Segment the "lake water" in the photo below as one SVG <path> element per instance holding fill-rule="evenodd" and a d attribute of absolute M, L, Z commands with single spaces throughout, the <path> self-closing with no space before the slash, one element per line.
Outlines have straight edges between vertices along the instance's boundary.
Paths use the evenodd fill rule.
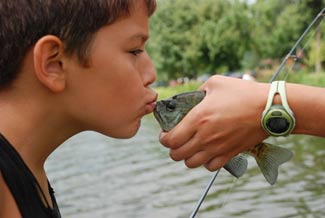
<path fill-rule="evenodd" d="M 93 132 L 84 132 L 70 139 L 54 152 L 46 164 L 49 179 L 54 187 L 63 218 L 188 218 L 213 174 L 204 168 L 187 169 L 183 162 L 174 162 L 169 158 L 167 149 L 160 145 L 158 138 L 160 128 L 151 115 L 143 120 L 141 129 L 135 138 L 124 140 L 112 139 Z M 294 152 L 294 158 L 280 167 L 278 181 L 274 186 L 270 186 L 259 171 L 253 158 L 249 158 L 248 170 L 242 178 L 234 179 L 225 169 L 221 171 L 198 213 L 196 218 L 229 218 L 233 217 L 266 218 L 289 218 L 293 217 L 310 218 L 325 218 L 325 138 L 298 136 L 292 136 L 287 138 L 268 139 L 268 141 L 288 148 Z"/>

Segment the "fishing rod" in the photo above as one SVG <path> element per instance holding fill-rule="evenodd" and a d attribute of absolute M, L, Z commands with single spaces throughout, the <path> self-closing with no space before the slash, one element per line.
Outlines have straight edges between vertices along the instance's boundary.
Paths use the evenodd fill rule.
<path fill-rule="evenodd" d="M 325 15 L 325 6 L 318 14 L 314 19 L 309 25 L 300 37 L 296 42 L 295 45 L 294 45 L 286 56 L 285 58 L 279 66 L 275 73 L 273 75 L 269 82 L 273 82 L 279 74 L 287 61 L 292 55 L 292 54 L 301 42 L 306 35 L 310 30 L 312 27 L 319 19 L 324 17 Z"/>
<path fill-rule="evenodd" d="M 202 194 L 197 204 L 190 217 L 190 218 L 194 218 L 196 215 L 200 207 L 209 191 L 211 187 L 214 182 L 220 171 L 220 169 L 218 169 L 215 174 L 214 173 L 211 179 L 206 188 Z"/>
<path fill-rule="evenodd" d="M 273 75 L 269 82 L 272 83 L 277 77 L 281 71 L 287 61 L 292 55 L 292 54 L 301 42 L 303 39 L 314 25 L 320 18 L 324 18 L 325 16 L 325 6 L 318 14 L 314 19 L 308 26 L 303 33 L 299 38 L 281 63 L 278 68 Z M 218 175 L 220 171 L 220 169 L 218 169 L 215 174 L 213 174 L 208 184 L 197 203 L 193 211 L 190 216 L 190 218 L 195 218 L 196 214 L 198 213 L 199 209 L 208 193 L 215 180 Z"/>

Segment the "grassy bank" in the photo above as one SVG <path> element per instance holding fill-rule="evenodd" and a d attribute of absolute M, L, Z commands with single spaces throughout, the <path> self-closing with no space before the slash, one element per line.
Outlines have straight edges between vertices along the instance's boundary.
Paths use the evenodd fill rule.
<path fill-rule="evenodd" d="M 288 82 L 316 86 L 325 88 L 325 73 L 315 74 L 317 73 L 297 73 L 295 74 L 291 74 L 287 79 Z M 184 92 L 193 91 L 198 89 L 202 83 L 196 82 L 190 82 L 188 83 L 171 87 L 158 87 L 154 88 L 156 92 L 157 91 L 159 98 L 159 99 L 163 99 L 168 98 L 176 94 Z M 265 74 L 261 76 L 258 77 L 258 81 L 265 82 L 266 82 L 271 78 L 272 74 Z"/>
<path fill-rule="evenodd" d="M 294 73 L 291 73 L 289 74 L 287 79 L 285 80 L 288 82 L 302 84 L 310 85 L 314 86 L 325 87 L 325 73 L 311 73 L 298 72 Z M 264 82 L 268 82 L 271 77 L 272 77 L 273 73 L 273 71 L 271 72 L 265 73 L 261 75 L 259 75 L 258 80 L 259 81 Z M 281 77 L 278 78 L 281 79 Z"/>
<path fill-rule="evenodd" d="M 288 82 L 303 84 L 315 86 L 324 87 L 325 89 L 325 73 L 311 73 L 307 74 L 301 73 L 296 73 L 298 74 L 290 75 L 288 78 Z"/>
<path fill-rule="evenodd" d="M 162 99 L 168 98 L 176 94 L 184 92 L 193 91 L 197 90 L 200 86 L 203 83 L 195 82 L 188 82 L 188 83 L 180 85 L 167 87 L 157 87 L 153 89 L 158 93 L 158 96 L 159 100 Z"/>

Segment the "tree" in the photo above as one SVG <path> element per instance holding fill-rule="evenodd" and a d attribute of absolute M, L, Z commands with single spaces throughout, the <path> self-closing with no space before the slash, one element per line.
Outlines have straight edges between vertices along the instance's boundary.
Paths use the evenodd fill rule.
<path fill-rule="evenodd" d="M 320 10 L 319 6 L 320 2 L 324 5 L 325 0 L 258 0 L 253 4 L 248 5 L 241 0 L 158 0 L 158 9 L 151 19 L 151 35 L 148 47 L 148 52 L 152 57 L 158 72 L 158 79 L 171 79 L 179 77 L 194 77 L 203 73 L 222 73 L 226 71 L 234 71 L 246 67 L 253 68 L 261 59 L 268 58 L 278 60 L 284 57 L 289 51 L 315 15 L 315 9 Z"/>
<path fill-rule="evenodd" d="M 152 56 L 155 64 L 159 73 L 159 78 L 174 78 L 180 76 L 195 76 L 198 74 L 208 72 L 214 73 L 217 69 L 224 68 L 232 70 L 240 67 L 240 62 L 247 45 L 250 30 L 249 19 L 245 16 L 246 5 L 238 1 L 193 0 L 189 1 L 181 0 L 167 0 L 160 1 L 158 10 L 151 20 L 151 39 L 148 48 L 149 52 Z"/>
<path fill-rule="evenodd" d="M 197 16 L 195 15 L 193 6 L 197 0 L 189 1 L 192 3 L 187 3 L 187 1 L 178 0 L 174 1 L 165 0 L 159 2 L 159 8 L 151 20 L 150 26 L 151 30 L 151 38 L 149 43 L 148 50 L 151 55 L 159 73 L 158 76 L 165 79 L 170 78 L 174 78 L 180 76 L 187 76 L 191 70 L 191 63 L 186 60 L 184 54 L 191 49 L 192 28 L 197 22 Z"/>
<path fill-rule="evenodd" d="M 304 10 L 303 5 L 298 3 L 300 1 L 264 0 L 259 0 L 252 6 L 251 10 L 252 16 L 256 22 L 254 24 L 254 31 L 252 32 L 253 48 L 260 58 L 270 58 L 277 59 L 285 56 L 289 51 L 304 30 L 307 26 L 309 21 L 309 17 L 308 13 L 303 13 Z"/>

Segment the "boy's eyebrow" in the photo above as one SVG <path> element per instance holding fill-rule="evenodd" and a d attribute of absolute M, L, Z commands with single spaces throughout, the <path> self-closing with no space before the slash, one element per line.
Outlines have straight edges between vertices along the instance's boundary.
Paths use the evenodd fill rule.
<path fill-rule="evenodd" d="M 139 34 L 136 34 L 130 37 L 130 40 L 139 40 L 139 38 L 142 42 L 146 42 L 148 40 L 149 36 L 147 34 L 141 33 L 137 33 Z"/>

